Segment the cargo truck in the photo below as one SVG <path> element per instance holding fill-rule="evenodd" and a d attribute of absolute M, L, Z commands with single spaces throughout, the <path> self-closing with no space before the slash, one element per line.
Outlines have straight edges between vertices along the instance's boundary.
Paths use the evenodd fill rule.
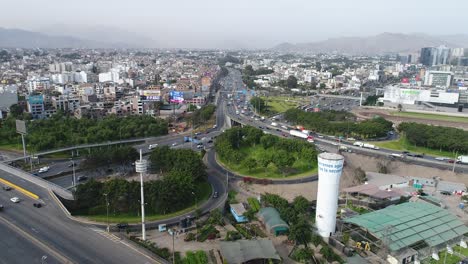
<path fill-rule="evenodd" d="M 457 158 L 457 162 L 464 164 L 468 164 L 468 156 L 458 156 Z"/>
<path fill-rule="evenodd" d="M 303 132 L 296 130 L 290 130 L 290 135 L 293 136 L 305 139 L 309 142 L 314 142 L 314 138 L 313 137 L 303 133 Z"/>

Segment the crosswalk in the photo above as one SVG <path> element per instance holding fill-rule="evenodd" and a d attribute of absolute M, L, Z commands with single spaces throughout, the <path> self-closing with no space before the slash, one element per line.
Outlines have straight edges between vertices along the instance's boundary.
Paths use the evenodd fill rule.
<path fill-rule="evenodd" d="M 90 229 L 105 237 L 108 239 L 117 243 L 117 242 L 121 242 L 121 240 L 120 238 L 116 236 L 111 233 L 108 233 L 107 231 L 100 229 L 96 228 L 92 228 Z"/>

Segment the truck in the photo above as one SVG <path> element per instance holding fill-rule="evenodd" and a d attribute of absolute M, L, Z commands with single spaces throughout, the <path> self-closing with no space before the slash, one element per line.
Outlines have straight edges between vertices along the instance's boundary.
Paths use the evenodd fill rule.
<path fill-rule="evenodd" d="M 311 134 L 310 133 L 310 131 L 308 130 L 303 129 L 302 132 L 303 133 L 307 135 Z"/>
<path fill-rule="evenodd" d="M 468 164 L 468 156 L 458 156 L 457 158 L 457 162 L 464 164 Z"/>
<path fill-rule="evenodd" d="M 293 136 L 305 139 L 309 142 L 313 143 L 314 142 L 314 138 L 313 137 L 303 133 L 303 132 L 296 130 L 290 130 L 290 132 L 289 132 L 291 136 Z"/>
<path fill-rule="evenodd" d="M 352 144 L 355 146 L 363 147 L 364 143 L 360 142 L 361 141 L 357 141 Z"/>
<path fill-rule="evenodd" d="M 362 147 L 372 149 L 378 150 L 380 148 L 376 146 L 371 144 L 365 143 L 364 143 Z"/>
<path fill-rule="evenodd" d="M 184 142 L 192 142 L 197 144 L 201 142 L 200 140 L 190 137 L 186 136 L 184 136 Z"/>
<path fill-rule="evenodd" d="M 273 122 L 272 121 L 271 126 L 277 127 L 279 125 L 275 122 Z"/>

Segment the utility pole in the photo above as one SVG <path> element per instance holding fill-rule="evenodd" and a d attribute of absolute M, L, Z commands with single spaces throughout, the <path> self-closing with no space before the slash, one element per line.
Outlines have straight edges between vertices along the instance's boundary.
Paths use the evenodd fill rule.
<path fill-rule="evenodd" d="M 109 222 L 109 209 L 108 194 L 106 193 L 103 195 L 105 196 L 106 204 L 106 218 L 107 226 L 106 231 L 108 232 L 110 231 Z"/>
<path fill-rule="evenodd" d="M 172 256 L 173 264 L 175 264 L 175 241 L 174 243 L 175 237 L 174 239 L 175 234 L 175 230 L 173 228 L 172 231 Z"/>
<path fill-rule="evenodd" d="M 140 160 L 139 160 L 135 162 L 136 172 L 141 174 L 140 175 L 141 193 L 141 200 L 140 198 L 141 203 L 141 207 L 142 225 L 142 240 L 145 241 L 146 239 L 145 224 L 145 220 L 144 195 L 144 191 L 143 174 L 146 173 L 147 169 L 147 161 L 142 159 L 142 151 L 140 148 Z"/>

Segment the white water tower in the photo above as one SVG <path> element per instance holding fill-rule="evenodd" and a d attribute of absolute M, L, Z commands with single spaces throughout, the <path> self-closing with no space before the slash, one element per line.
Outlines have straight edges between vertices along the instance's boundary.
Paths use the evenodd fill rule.
<path fill-rule="evenodd" d="M 316 213 L 316 225 L 319 235 L 325 238 L 327 238 L 335 232 L 336 222 L 336 217 L 338 205 L 339 185 L 343 167 L 344 157 L 341 155 L 333 153 L 321 153 L 318 157 L 318 166 L 319 170 L 318 173 L 319 177 L 318 182 Z"/>

